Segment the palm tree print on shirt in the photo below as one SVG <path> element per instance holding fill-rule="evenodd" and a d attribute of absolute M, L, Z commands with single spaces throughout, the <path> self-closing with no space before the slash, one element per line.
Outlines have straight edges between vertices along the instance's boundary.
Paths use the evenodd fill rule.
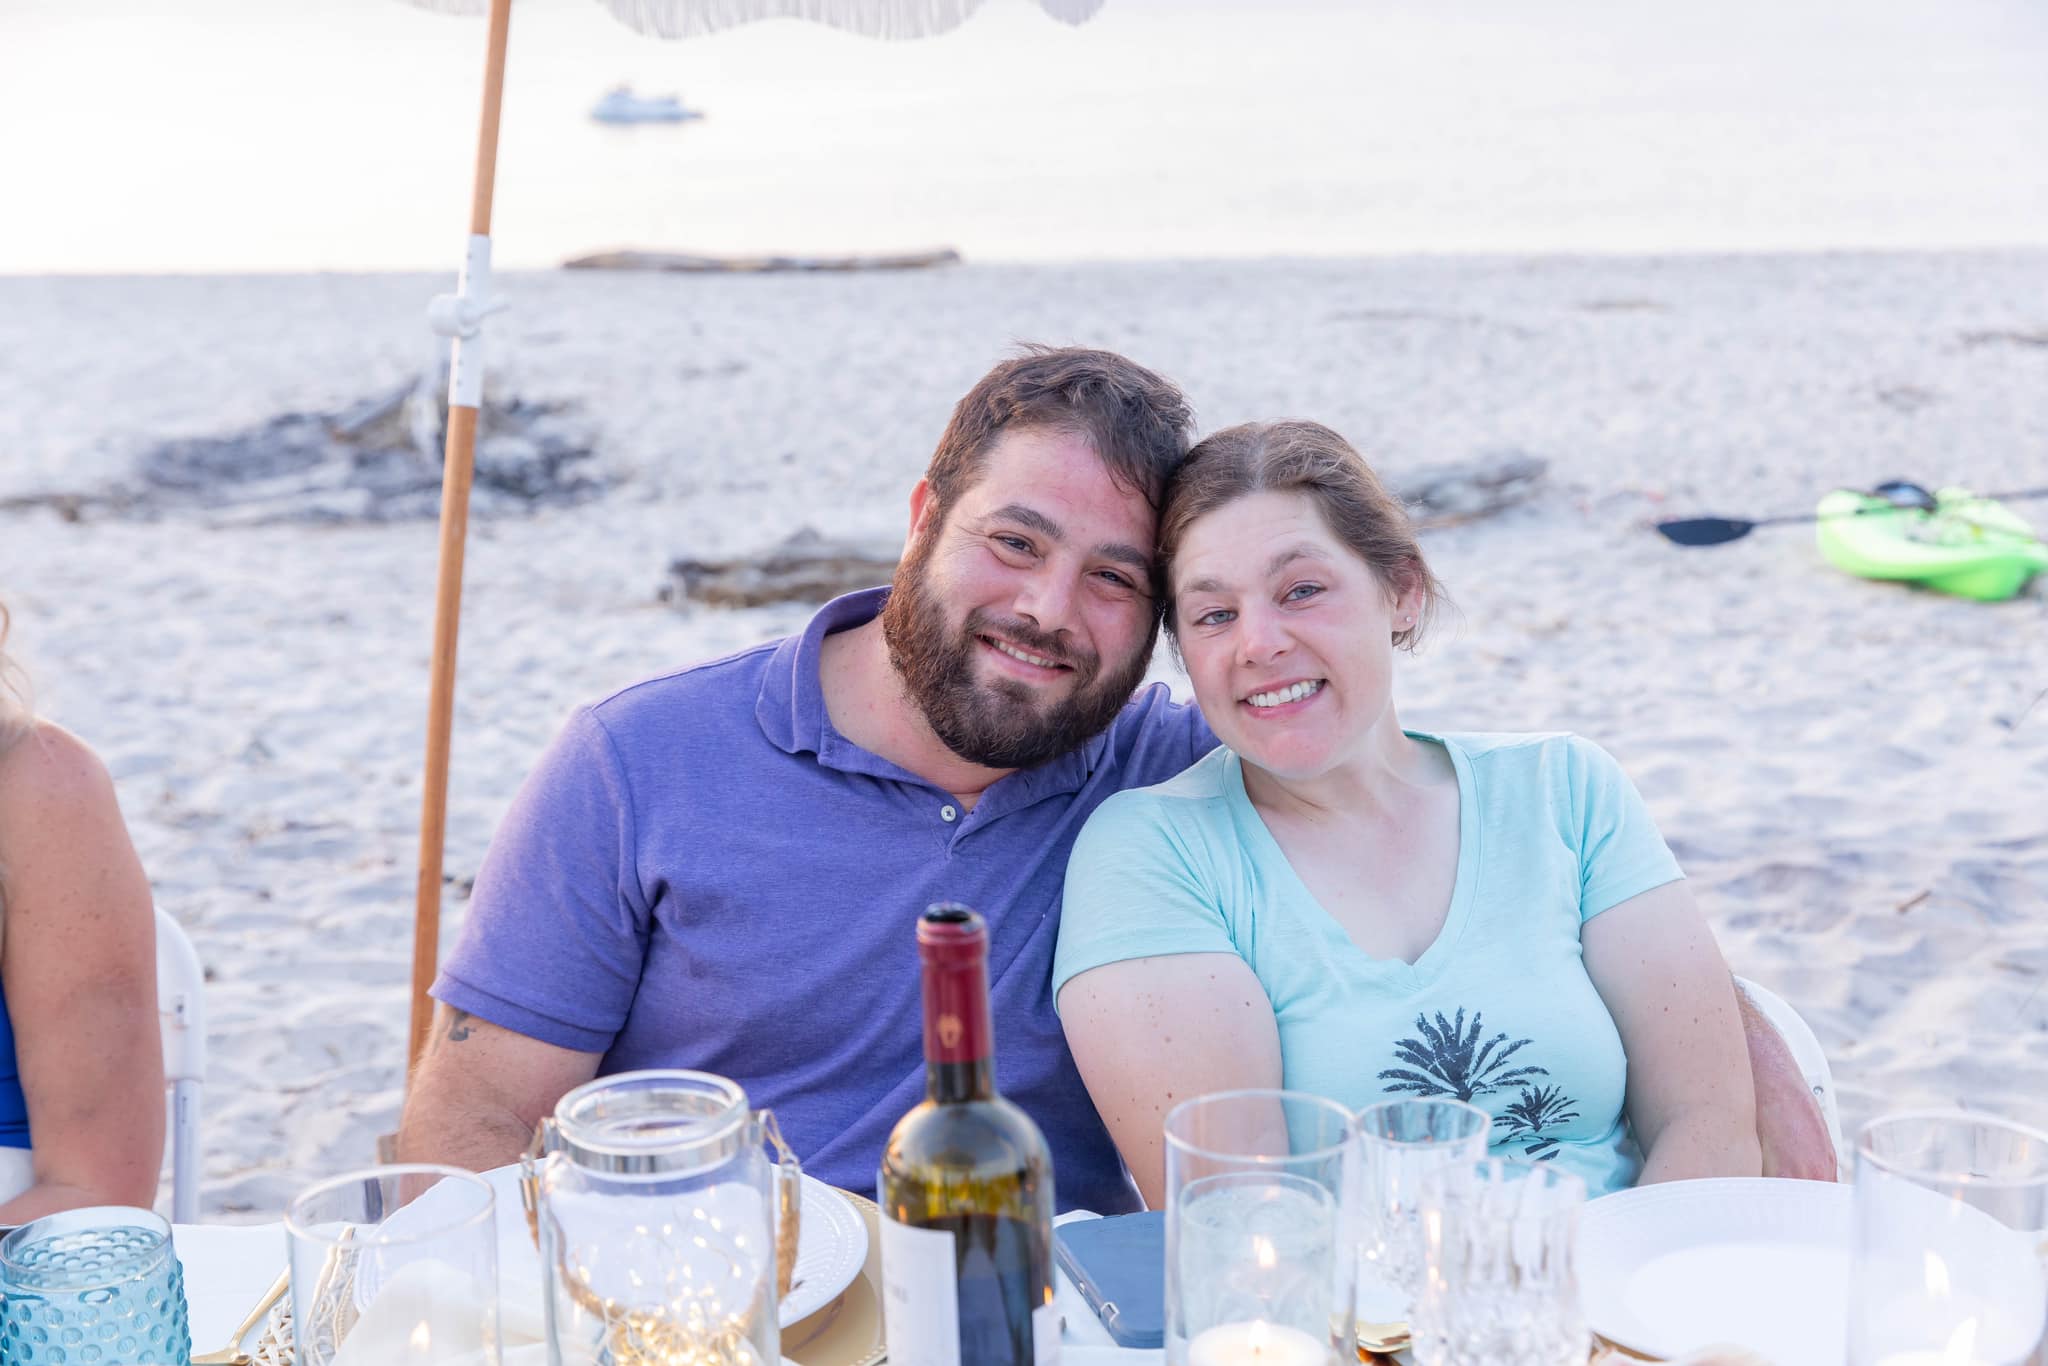
<path fill-rule="evenodd" d="M 1540 1133 L 1543 1129 L 1563 1124 L 1580 1116 L 1572 1107 L 1573 1102 L 1556 1086 L 1538 1088 L 1524 1085 L 1516 1101 L 1500 1115 L 1507 1125 L 1506 1140 L 1511 1142 L 1526 1139 L 1525 1155 L 1537 1160 L 1545 1160 L 1555 1157 L 1559 1140 Z"/>
<path fill-rule="evenodd" d="M 1418 1036 L 1400 1040 L 1395 1046 L 1396 1057 L 1408 1066 L 1385 1069 L 1377 1074 L 1388 1092 L 1406 1092 L 1422 1097 L 1446 1096 L 1467 1102 L 1486 1095 L 1520 1087 L 1519 1097 L 1498 1116 L 1506 1125 L 1503 1142 L 1525 1141 L 1524 1154 L 1540 1161 L 1556 1157 L 1560 1140 L 1540 1132 L 1580 1116 L 1560 1086 L 1536 1086 L 1533 1079 L 1549 1076 L 1547 1068 L 1535 1064 L 1511 1065 L 1515 1055 L 1534 1042 L 1529 1038 L 1511 1040 L 1504 1030 L 1484 1039 L 1483 1012 L 1473 1011 L 1469 1027 L 1462 1006 L 1453 1017 L 1418 1015 L 1415 1022 Z"/>
<path fill-rule="evenodd" d="M 1377 1075 L 1389 1092 L 1411 1092 L 1419 1096 L 1450 1096 L 1466 1102 L 1537 1076 L 1548 1076 L 1547 1069 L 1539 1066 L 1507 1067 L 1511 1057 L 1533 1041 L 1526 1038 L 1509 1043 L 1505 1031 L 1480 1044 L 1483 1015 L 1475 1010 L 1469 1029 L 1465 1025 L 1465 1010 L 1461 1007 L 1451 1021 L 1437 1011 L 1434 1026 L 1424 1014 L 1416 1016 L 1416 1027 L 1421 1037 L 1400 1040 L 1395 1047 L 1396 1055 L 1411 1067 L 1385 1069 Z"/>

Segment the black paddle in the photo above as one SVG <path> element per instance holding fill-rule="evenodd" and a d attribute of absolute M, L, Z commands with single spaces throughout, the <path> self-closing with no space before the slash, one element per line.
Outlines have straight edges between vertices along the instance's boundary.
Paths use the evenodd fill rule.
<path fill-rule="evenodd" d="M 1848 513 L 1830 514 L 1826 519 L 1817 514 L 1783 515 L 1750 520 L 1730 518 L 1702 518 L 1667 520 L 1656 523 L 1656 529 L 1672 542 L 1684 546 L 1706 546 L 1726 543 L 1741 538 L 1758 527 L 1816 522 L 1898 509 L 1936 510 L 1936 495 L 1920 485 L 1900 480 L 1879 484 L 1870 494 L 1887 500 L 1885 507 L 1864 507 Z M 1990 494 L 1981 497 L 1997 501 L 2012 501 L 2048 497 L 2048 487 Z"/>

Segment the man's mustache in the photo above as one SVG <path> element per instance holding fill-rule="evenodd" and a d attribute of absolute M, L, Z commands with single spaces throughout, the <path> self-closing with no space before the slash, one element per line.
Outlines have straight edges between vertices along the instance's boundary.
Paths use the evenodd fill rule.
<path fill-rule="evenodd" d="M 998 636 L 1037 655 L 1071 667 L 1083 677 L 1093 676 L 1100 664 L 1099 656 L 1091 652 L 1080 654 L 1069 648 L 1059 635 L 1047 633 L 1019 619 L 995 620 L 977 609 L 968 618 L 965 629 L 968 634 Z"/>

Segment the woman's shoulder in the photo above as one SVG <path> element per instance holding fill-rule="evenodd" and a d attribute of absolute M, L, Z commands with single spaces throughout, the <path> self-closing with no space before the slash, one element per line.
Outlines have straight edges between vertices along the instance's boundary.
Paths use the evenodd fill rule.
<path fill-rule="evenodd" d="M 20 829 L 31 812 L 45 818 L 60 817 L 65 813 L 101 810 L 113 801 L 113 783 L 105 765 L 88 744 L 59 725 L 42 719 L 34 720 L 0 752 L 0 841 L 5 839 L 10 829 Z"/>
<path fill-rule="evenodd" d="M 1091 822 L 1166 822 L 1198 815 L 1204 807 L 1218 802 L 1227 794 L 1229 752 L 1219 746 L 1173 776 L 1157 783 L 1126 788 L 1103 800 L 1091 817 Z"/>
<path fill-rule="evenodd" d="M 1602 770 L 1616 766 L 1614 760 L 1599 744 L 1571 731 L 1539 732 L 1410 732 L 1438 741 L 1473 765 L 1499 769 L 1521 769 L 1533 775 L 1550 774 L 1565 777 L 1582 776 L 1589 770 Z"/>

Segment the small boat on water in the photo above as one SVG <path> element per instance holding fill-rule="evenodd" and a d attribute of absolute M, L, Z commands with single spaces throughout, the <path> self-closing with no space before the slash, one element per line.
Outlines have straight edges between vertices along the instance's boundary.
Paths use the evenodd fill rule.
<path fill-rule="evenodd" d="M 629 86 L 621 85 L 607 92 L 592 109 L 591 116 L 596 121 L 618 124 L 641 123 L 675 123 L 703 118 L 701 111 L 688 109 L 676 95 L 645 96 L 634 93 Z"/>

